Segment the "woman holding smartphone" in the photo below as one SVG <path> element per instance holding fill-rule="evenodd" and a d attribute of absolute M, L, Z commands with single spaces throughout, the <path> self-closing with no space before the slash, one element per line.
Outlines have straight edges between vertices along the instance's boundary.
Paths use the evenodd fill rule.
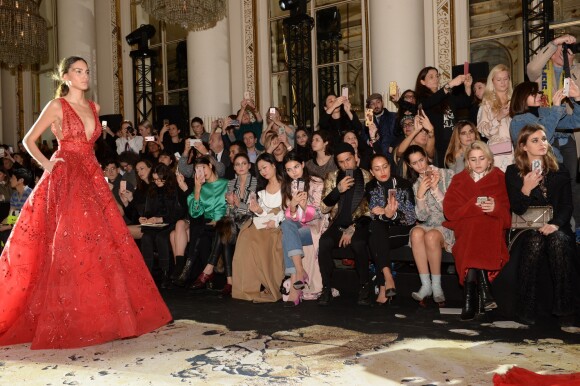
<path fill-rule="evenodd" d="M 256 215 L 252 222 L 246 223 L 240 231 L 233 260 L 233 280 L 232 297 L 239 299 L 257 302 L 275 302 L 281 298 L 280 285 L 284 277 L 284 267 L 282 245 L 282 234 L 279 226 L 284 219 L 284 213 L 282 209 L 282 198 L 281 187 L 283 177 L 276 167 L 276 161 L 270 153 L 263 153 L 257 159 L 256 165 L 260 174 L 258 186 L 265 187 L 256 194 L 250 193 L 248 209 Z"/>
<path fill-rule="evenodd" d="M 441 270 L 442 248 L 450 252 L 455 241 L 453 231 L 441 225 L 445 220 L 443 212 L 443 201 L 454 174 L 450 169 L 440 169 L 432 166 L 424 149 L 416 145 L 412 145 L 403 153 L 403 158 L 410 169 L 410 178 L 413 183 L 413 190 L 415 197 L 415 208 L 418 224 L 412 229 L 410 237 L 413 256 L 418 270 L 421 282 L 420 290 L 412 293 L 412 297 L 424 307 L 426 299 L 432 296 L 434 301 L 441 307 L 445 305 L 445 297 L 441 285 Z"/>
<path fill-rule="evenodd" d="M 551 206 L 553 211 L 552 219 L 545 225 L 535 231 L 526 231 L 521 235 L 519 263 L 517 285 L 518 299 L 516 309 L 518 320 L 526 324 L 534 324 L 536 317 L 536 300 L 538 296 L 540 276 L 550 275 L 553 283 L 553 304 L 552 313 L 560 318 L 560 323 L 563 328 L 574 322 L 574 278 L 576 269 L 574 264 L 575 254 L 574 236 L 570 222 L 573 210 L 571 186 L 568 174 L 557 161 L 550 145 L 546 129 L 539 125 L 527 125 L 520 130 L 515 147 L 515 164 L 508 166 L 505 176 L 511 210 L 520 216 L 533 206 Z"/>
<path fill-rule="evenodd" d="M 474 141 L 465 152 L 466 166 L 465 170 L 454 176 L 446 193 L 443 208 L 447 221 L 442 224 L 455 232 L 455 242 L 453 252 L 460 283 L 464 288 L 464 302 L 460 320 L 472 320 L 479 311 L 488 311 L 498 307 L 492 295 L 490 283 L 509 259 L 505 238 L 505 231 L 512 225 L 504 174 L 500 169 L 494 166 L 494 156 L 489 147 L 482 141 Z M 480 233 L 485 230 L 485 237 Z"/>
<path fill-rule="evenodd" d="M 290 276 L 291 285 L 286 306 L 297 306 L 302 299 L 302 291 L 308 288 L 308 292 L 318 292 L 322 289 L 320 274 L 316 260 L 316 255 L 310 255 L 307 260 L 303 246 L 314 245 L 314 249 L 318 251 L 318 243 L 322 226 L 322 215 L 320 211 L 320 203 L 323 187 L 323 180 L 317 177 L 311 177 L 304 166 L 304 162 L 296 153 L 292 152 L 284 157 L 284 178 L 282 186 L 283 204 L 286 219 L 281 223 L 282 237 L 286 276 Z"/>
<path fill-rule="evenodd" d="M 207 156 L 195 160 L 194 189 L 189 188 L 182 174 L 177 174 L 177 180 L 180 190 L 180 197 L 183 206 L 188 208 L 188 212 L 192 219 L 189 231 L 189 242 L 185 266 L 175 283 L 181 286 L 185 285 L 195 265 L 198 258 L 204 259 L 201 265 L 205 267 L 210 252 L 216 224 L 226 214 L 226 202 L 225 197 L 228 181 L 218 177 L 214 165 Z M 190 288 L 195 289 L 205 288 L 206 283 L 213 278 L 213 272 L 207 274 L 202 272 L 193 283 Z"/>
<path fill-rule="evenodd" d="M 410 182 L 391 173 L 391 167 L 385 155 L 375 154 L 370 161 L 370 172 L 375 178 L 364 187 L 371 212 L 372 220 L 369 227 L 369 247 L 378 272 L 377 279 L 379 287 L 379 292 L 376 302 L 381 305 L 390 302 L 396 294 L 396 288 L 391 269 L 391 263 L 390 250 L 409 244 L 409 232 L 415 224 L 416 219 L 413 188 Z"/>
<path fill-rule="evenodd" d="M 252 217 L 248 207 L 250 200 L 250 196 L 255 193 L 258 180 L 249 173 L 251 164 L 248 156 L 244 153 L 239 153 L 233 158 L 233 163 L 236 177 L 228 182 L 227 192 L 225 197 L 228 205 L 226 215 L 219 220 L 216 225 L 216 233 L 214 236 L 211 250 L 207 264 L 203 270 L 202 277 L 212 277 L 215 265 L 217 265 L 219 257 L 223 256 L 227 281 L 222 291 L 222 297 L 231 297 L 233 278 L 233 256 L 235 248 L 237 236 L 242 225 Z M 198 278 L 197 283 L 203 286 L 202 279 Z"/>

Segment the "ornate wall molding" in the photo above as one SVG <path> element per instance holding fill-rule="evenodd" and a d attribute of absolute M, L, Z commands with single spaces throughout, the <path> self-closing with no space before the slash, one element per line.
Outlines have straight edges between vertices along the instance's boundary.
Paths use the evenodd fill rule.
<path fill-rule="evenodd" d="M 435 66 L 440 70 L 441 82 L 445 82 L 451 79 L 452 69 L 455 55 L 454 52 L 454 43 L 453 0 L 437 0 L 435 9 L 434 20 L 436 27 L 435 45 L 436 59 Z"/>
<path fill-rule="evenodd" d="M 121 30 L 120 25 L 120 0 L 110 0 L 111 12 L 111 20 L 112 46 L 113 90 L 114 99 L 113 101 L 114 113 L 118 113 L 122 112 L 124 107 L 123 88 L 122 56 L 122 38 L 120 35 Z"/>
<path fill-rule="evenodd" d="M 254 97 L 254 101 L 259 101 L 259 86 L 256 61 L 257 61 L 257 29 L 256 6 L 255 0 L 243 0 L 243 25 L 244 35 L 243 39 L 244 43 L 244 48 L 243 52 L 244 58 L 244 81 L 245 90 L 250 92 Z"/>

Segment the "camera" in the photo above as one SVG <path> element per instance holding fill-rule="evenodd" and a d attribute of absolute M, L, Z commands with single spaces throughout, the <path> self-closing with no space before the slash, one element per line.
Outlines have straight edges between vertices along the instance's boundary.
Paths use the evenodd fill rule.
<path fill-rule="evenodd" d="M 130 126 L 127 127 L 127 132 L 132 135 L 135 135 L 135 131 L 134 127 Z"/>
<path fill-rule="evenodd" d="M 570 44 L 568 44 L 564 43 L 563 45 L 562 43 L 563 52 L 567 52 L 567 50 L 569 50 L 574 54 L 576 54 L 580 52 L 580 43 Z"/>

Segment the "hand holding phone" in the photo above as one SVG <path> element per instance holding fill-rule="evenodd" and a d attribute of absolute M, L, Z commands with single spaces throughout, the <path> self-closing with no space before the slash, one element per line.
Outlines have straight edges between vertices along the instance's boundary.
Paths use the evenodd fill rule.
<path fill-rule="evenodd" d="M 145 138 L 144 138 L 146 142 L 153 142 L 155 141 L 155 137 L 153 136 L 145 136 Z"/>
<path fill-rule="evenodd" d="M 563 85 L 563 95 L 567 97 L 569 97 L 570 89 L 570 78 L 564 78 Z"/>
<path fill-rule="evenodd" d="M 487 201 L 488 198 L 485 196 L 478 196 L 476 200 L 476 205 L 480 206 Z"/>
<path fill-rule="evenodd" d="M 120 181 L 120 186 L 119 191 L 122 192 L 126 191 L 127 189 L 127 181 L 123 180 Z"/>
<path fill-rule="evenodd" d="M 468 75 L 469 73 L 469 63 L 470 62 L 466 61 L 464 63 L 464 75 Z"/>
<path fill-rule="evenodd" d="M 251 99 L 251 95 L 249 91 L 245 91 L 244 94 L 244 99 L 249 100 Z"/>
<path fill-rule="evenodd" d="M 302 192 L 304 191 L 305 187 L 305 181 L 300 179 L 301 180 L 297 180 L 297 191 Z"/>
<path fill-rule="evenodd" d="M 542 161 L 538 159 L 536 159 L 532 161 L 532 171 L 537 172 L 535 173 L 541 174 L 542 170 Z"/>
<path fill-rule="evenodd" d="M 102 124 L 102 128 L 103 130 L 106 129 L 108 123 L 105 119 L 101 124 Z"/>
<path fill-rule="evenodd" d="M 349 96 L 349 91 L 348 87 L 342 87 L 341 94 L 341 96 L 345 97 L 347 100 Z"/>
<path fill-rule="evenodd" d="M 206 182 L 204 171 L 205 171 L 203 165 L 196 165 L 195 169 L 195 173 L 196 179 L 197 180 L 202 184 Z"/>

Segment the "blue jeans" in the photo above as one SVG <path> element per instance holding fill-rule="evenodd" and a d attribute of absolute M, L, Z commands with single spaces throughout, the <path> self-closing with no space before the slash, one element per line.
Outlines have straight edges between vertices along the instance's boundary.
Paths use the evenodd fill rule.
<path fill-rule="evenodd" d="M 285 275 L 296 274 L 296 269 L 292 260 L 291 256 L 304 256 L 302 246 L 311 245 L 313 244 L 312 236 L 309 227 L 303 226 L 300 222 L 296 222 L 286 219 L 280 225 L 282 232 L 282 243 L 284 255 L 285 269 Z"/>

